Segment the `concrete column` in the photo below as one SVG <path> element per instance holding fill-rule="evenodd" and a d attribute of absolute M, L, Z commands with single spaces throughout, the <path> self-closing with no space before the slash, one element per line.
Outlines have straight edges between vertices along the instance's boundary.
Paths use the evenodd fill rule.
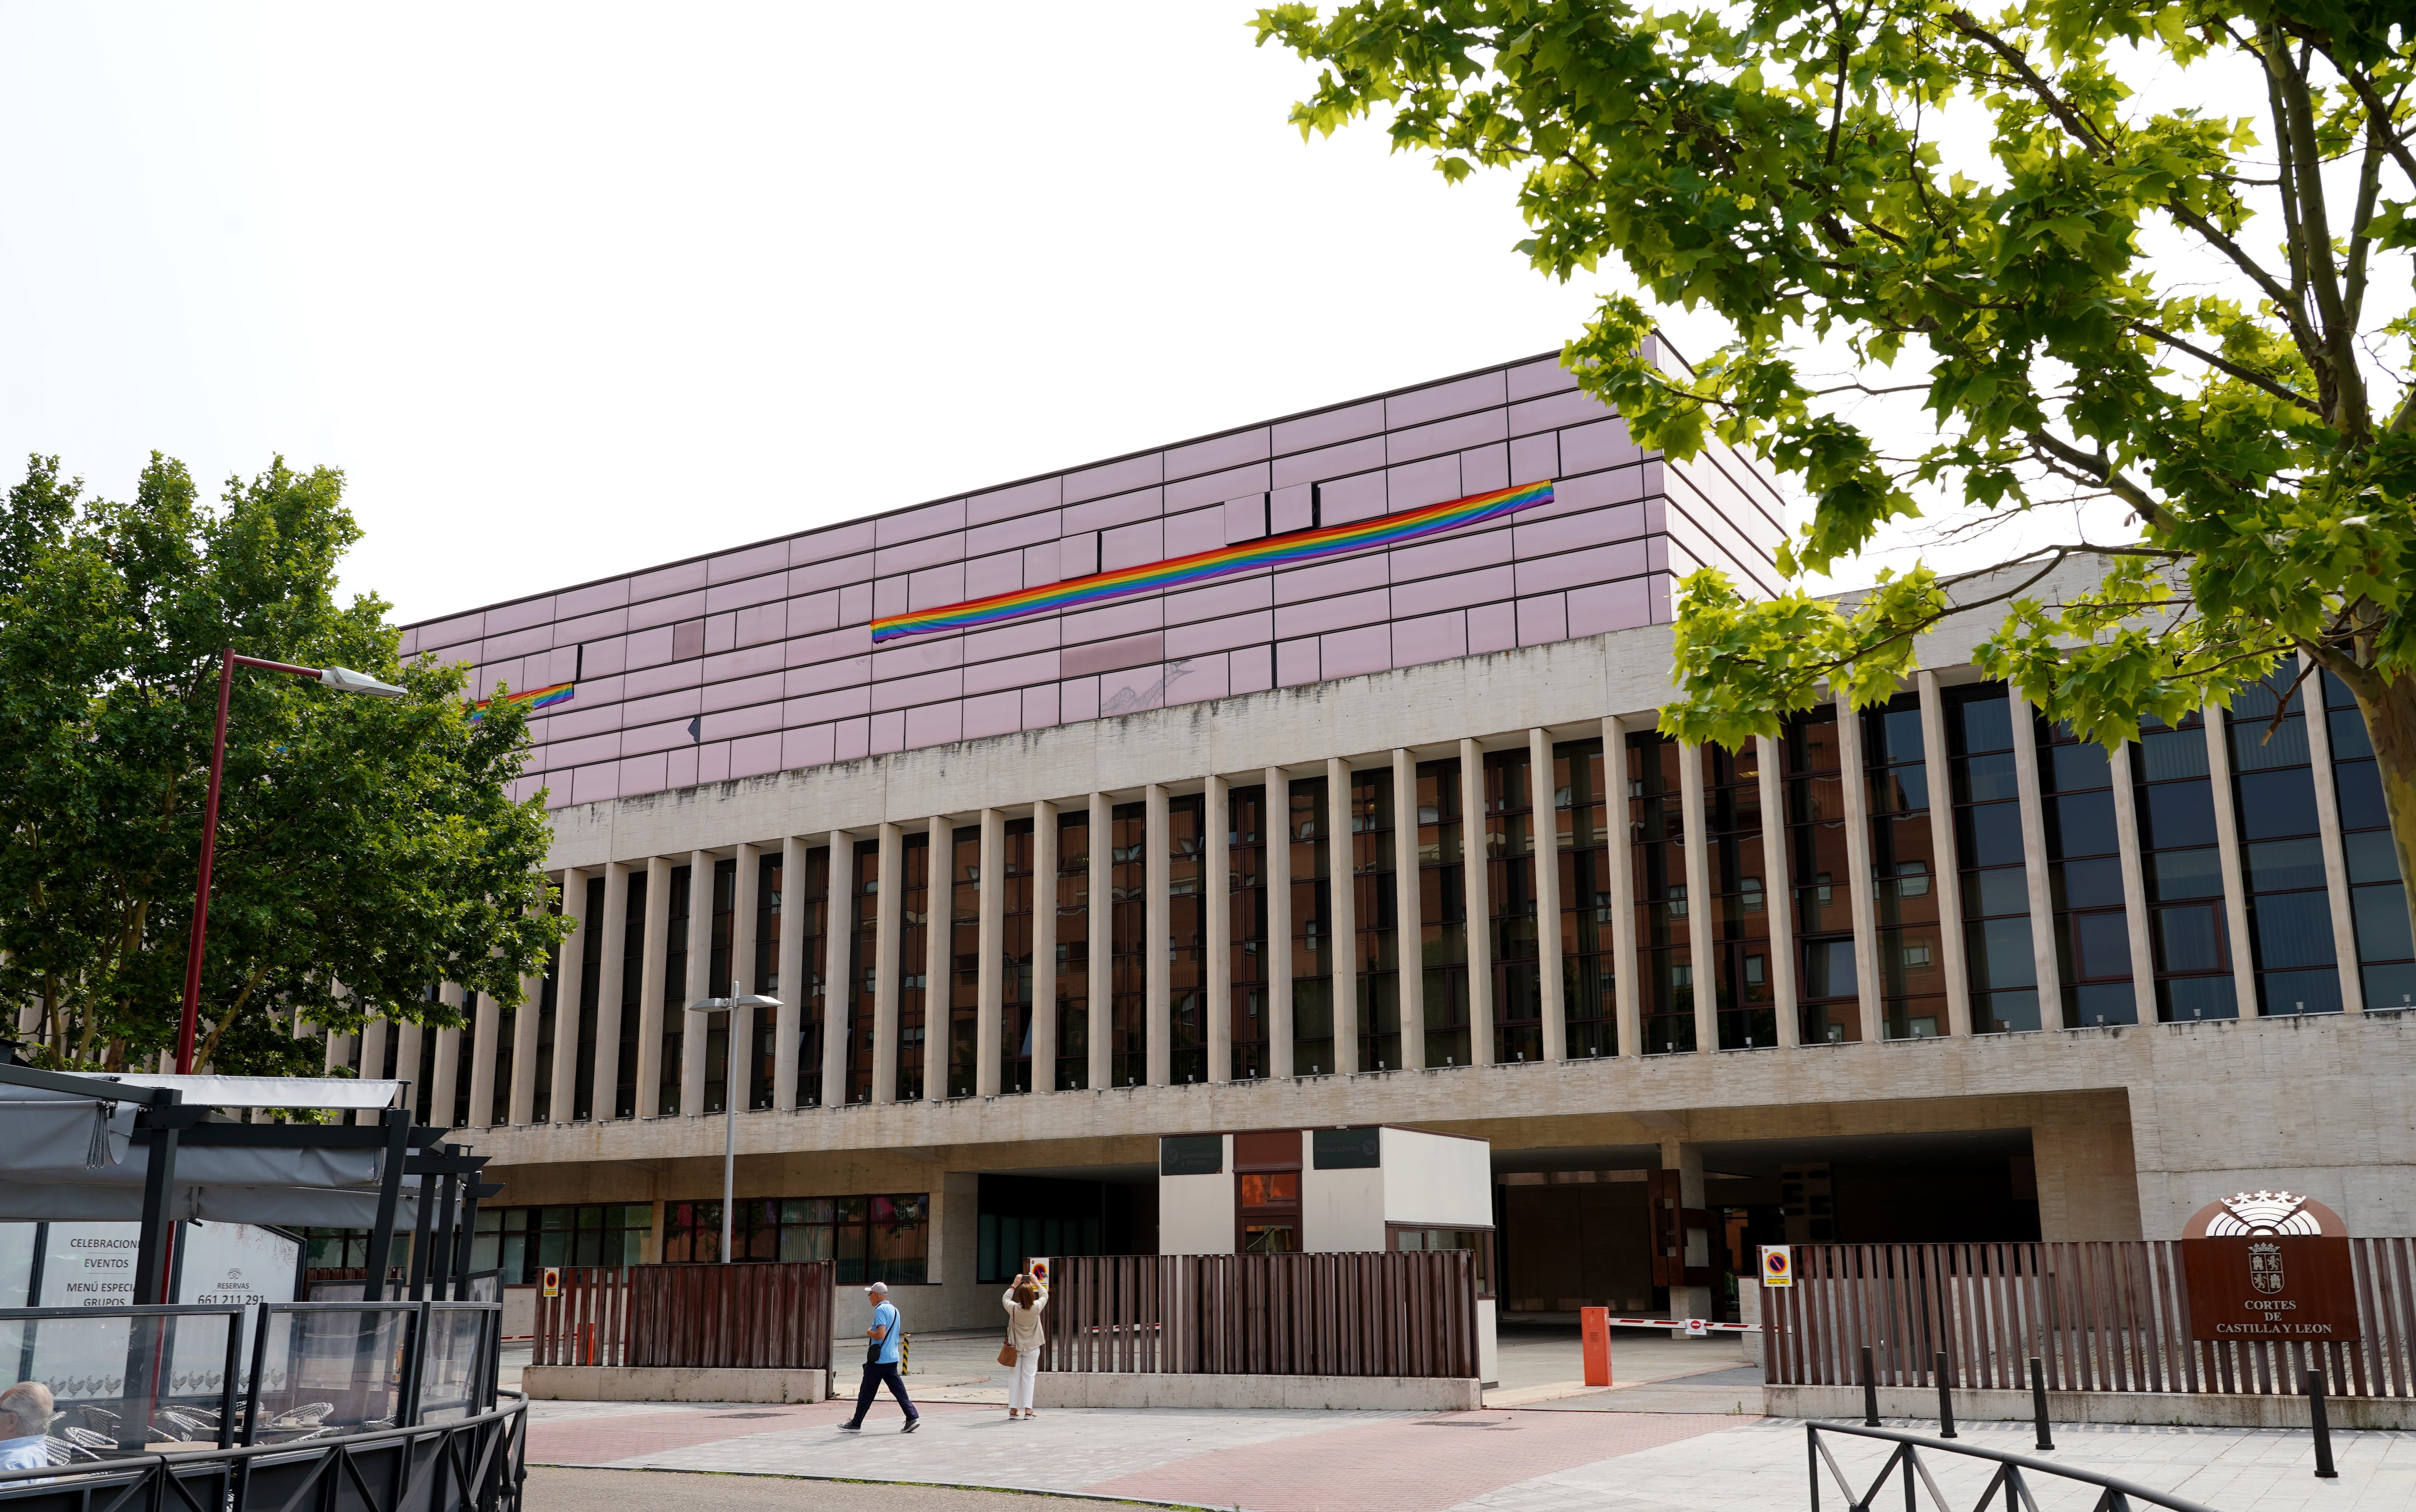
<path fill-rule="evenodd" d="M 601 921 L 586 919 L 587 872 L 570 868 L 563 876 L 563 911 L 574 920 L 573 929 L 557 949 L 555 1033 L 548 1089 L 549 1122 L 569 1124 L 575 1088 L 579 1008 L 583 989 L 584 944 L 588 929 L 601 929 Z M 538 1023 L 535 1012 L 523 1015 L 521 1058 L 525 1061 L 530 1088 L 526 1102 L 515 1092 L 513 1123 L 533 1123 L 536 1065 Z"/>
<path fill-rule="evenodd" d="M 2044 817 L 2044 791 L 2039 771 L 2034 709 L 2020 687 L 2009 685 L 2009 701 L 2017 793 L 2024 839 L 2026 880 L 2041 1027 L 2060 1027 L 2062 1017 L 2060 968 L 2053 935 L 2053 909 Z"/>
<path fill-rule="evenodd" d="M 979 813 L 977 1017 L 975 1091 L 977 1096 L 993 1097 L 1000 1093 L 1004 1004 L 1004 816 L 1001 810 L 985 807 Z"/>
<path fill-rule="evenodd" d="M 875 988 L 870 1101 L 877 1104 L 897 1101 L 900 990 L 899 953 L 902 926 L 902 829 L 895 823 L 883 822 L 878 831 L 878 868 L 874 973 Z"/>
<path fill-rule="evenodd" d="M 1262 945 L 1262 961 L 1266 982 L 1266 1017 L 1269 1040 L 1268 1074 L 1272 1079 L 1292 1076 L 1292 935 L 1289 809 L 1289 774 L 1280 767 L 1267 767 L 1262 773 L 1265 793 L 1262 830 L 1265 844 L 1266 937 Z"/>
<path fill-rule="evenodd" d="M 664 1025 L 672 863 L 668 858 L 657 857 L 648 859 L 645 908 L 642 924 L 641 978 L 638 999 L 639 1016 L 636 1105 L 638 1118 L 660 1116 L 661 1048 Z"/>
<path fill-rule="evenodd" d="M 1940 920 L 1941 966 L 1947 981 L 1948 1034 L 1968 1036 L 1972 1028 L 1970 983 L 1961 907 L 1951 766 L 1942 690 L 1935 670 L 1922 669 L 1915 674 L 1920 708 L 1936 875 L 1931 881 Z"/>
<path fill-rule="evenodd" d="M 1230 784 L 1222 777 L 1210 775 L 1203 787 L 1203 831 L 1205 840 L 1202 871 L 1206 1005 L 1207 1080 L 1213 1084 L 1231 1079 L 1231 848 Z"/>
<path fill-rule="evenodd" d="M 824 931 L 823 1068 L 822 1105 L 844 1105 L 852 1096 L 847 1081 L 853 1029 L 850 1017 L 857 983 L 852 978 L 854 907 L 853 858 L 856 836 L 837 830 L 826 836 L 829 867 Z M 802 844 L 799 858 L 801 869 L 793 881 L 784 878 L 784 886 L 797 889 L 790 897 L 803 897 Z"/>
<path fill-rule="evenodd" d="M 1112 895 L 1112 803 L 1107 794 L 1095 792 L 1089 795 L 1088 926 L 1088 995 L 1087 1084 L 1093 1091 L 1102 1089 L 1110 1084 L 1111 1066 L 1110 1031 L 1112 1001 L 1111 965 L 1113 917 Z"/>
<path fill-rule="evenodd" d="M 1416 759 L 1409 750 L 1396 747 L 1391 756 L 1396 808 L 1394 816 L 1398 1015 L 1401 1035 L 1400 1068 L 1413 1070 L 1425 1067 L 1425 1019 L 1423 1002 L 1423 966 Z"/>
<path fill-rule="evenodd" d="M 492 1115 L 497 1125 L 527 1125 L 533 1121 L 536 1070 L 536 1048 L 539 1035 L 544 978 L 534 976 L 522 980 L 523 1000 L 514 1018 L 512 1073 L 507 1085 L 499 1080 L 492 1089 Z M 563 1010 L 558 979 L 556 985 L 557 1037 Z"/>
<path fill-rule="evenodd" d="M 1850 903 L 1854 934 L 1861 1027 L 1865 1040 L 1880 1040 L 1885 1034 L 1878 961 L 1874 864 L 1870 846 L 1867 776 L 1858 717 L 1844 692 L 1835 694 L 1839 740 L 1842 793 L 1846 811 L 1848 863 L 1850 876 Z"/>
<path fill-rule="evenodd" d="M 420 1070 L 420 1051 L 424 1032 L 423 1025 L 417 1022 L 400 1021 L 390 1025 L 389 1042 L 392 1046 L 392 1070 L 389 1074 L 410 1084 L 408 1100 L 415 1108 L 426 1103 L 428 1109 L 426 1122 L 434 1127 L 438 1115 Z"/>
<path fill-rule="evenodd" d="M 2139 1024 L 2156 1022 L 2154 973 L 2142 857 L 2140 851 L 2131 742 L 2127 741 L 2109 757 L 2124 900 L 2128 951 L 2133 975 L 2135 1016 Z"/>
<path fill-rule="evenodd" d="M 2215 817 L 2228 934 L 2234 967 L 2238 1016 L 2243 1020 L 2258 1017 L 2242 847 L 2239 835 L 2228 733 L 2224 710 L 2211 704 L 2203 710 L 2205 747 L 2208 759 L 2211 792 Z"/>
<path fill-rule="evenodd" d="M 757 922 L 760 901 L 761 848 L 742 843 L 735 847 L 730 982 L 733 996 L 744 996 L 763 991 L 756 980 Z M 730 1105 L 747 1112 L 757 1024 L 757 1010 L 740 1007 L 729 1014 L 729 1050 L 725 1063 Z"/>
<path fill-rule="evenodd" d="M 387 1021 L 381 1017 L 366 1020 L 360 1032 L 360 1074 L 363 1080 L 391 1079 L 385 1055 L 389 1026 Z M 355 1122 L 373 1126 L 377 1121 L 376 1111 L 364 1111 L 355 1115 Z"/>
<path fill-rule="evenodd" d="M 1787 853 L 1787 822 L 1779 742 L 1766 737 L 1756 737 L 1758 793 L 1763 817 L 1764 906 L 1768 915 L 1771 980 L 1777 1043 L 1782 1048 L 1798 1046 L 1801 1028 L 1799 988 L 1794 969 L 1791 873 Z M 1614 819 L 1623 820 L 1623 796 Z"/>
<path fill-rule="evenodd" d="M 942 815 L 929 819 L 927 901 L 925 1021 L 922 1055 L 925 1101 L 946 1101 L 948 1090 L 948 1060 L 952 1031 L 954 891 L 953 821 Z"/>
<path fill-rule="evenodd" d="M 432 1127 L 455 1128 L 453 1113 L 460 1092 L 459 1072 L 461 1027 L 451 1025 L 424 1027 L 423 1037 L 433 1036 L 435 1046 L 430 1070 L 428 1123 Z M 466 1006 L 467 996 L 460 986 L 445 984 L 441 990 L 442 998 L 448 1006 L 459 1008 Z"/>
<path fill-rule="evenodd" d="M 2347 1012 L 2363 1011 L 2363 984 L 2348 888 L 2347 864 L 2338 811 L 2335 778 L 2320 671 L 2309 674 L 2301 690 L 2317 804 L 2332 924 L 2343 1007 Z"/>
<path fill-rule="evenodd" d="M 1033 1066 L 1030 1084 L 1035 1094 L 1056 1091 L 1056 1060 L 1059 1043 L 1056 996 L 1059 850 L 1056 804 L 1042 800 L 1033 805 L 1034 896 L 1033 918 Z"/>
<path fill-rule="evenodd" d="M 1327 800 L 1325 821 L 1329 833 L 1329 912 L 1334 933 L 1330 991 L 1332 1003 L 1335 1050 L 1334 1071 L 1347 1075 L 1358 1070 L 1358 1021 L 1356 981 L 1355 854 L 1351 819 L 1351 769 L 1347 760 L 1329 757 L 1326 762 Z"/>
<path fill-rule="evenodd" d="M 1698 1051 L 1719 1049 L 1716 971 L 1720 946 L 1711 873 L 1701 746 L 1681 744 L 1681 785 L 1682 820 L 1686 831 L 1684 856 L 1687 888 L 1690 956 L 1693 979 L 1693 1013 Z"/>
<path fill-rule="evenodd" d="M 1680 1231 L 1684 1239 L 1683 1263 L 1689 1266 L 1706 1266 L 1710 1264 L 1709 1233 L 1684 1227 L 1683 1209 L 1702 1209 L 1706 1203 L 1701 1146 L 1673 1135 L 1661 1139 L 1661 1169 L 1680 1173 Z M 1669 1287 L 1669 1313 L 1674 1318 L 1709 1318 L 1712 1307 L 1711 1287 L 1704 1285 Z"/>
<path fill-rule="evenodd" d="M 1608 840 L 1606 861 L 1611 881 L 1616 1054 L 1623 1057 L 1640 1056 L 1644 1051 L 1637 978 L 1639 963 L 1635 910 L 1629 763 L 1624 726 L 1617 716 L 1603 719 Z"/>
<path fill-rule="evenodd" d="M 1167 1085 L 1170 1076 L 1170 830 L 1168 791 L 1162 785 L 1151 784 L 1144 788 L 1145 838 L 1143 843 L 1145 889 L 1144 963 L 1146 1043 L 1143 1078 L 1149 1085 Z"/>
<path fill-rule="evenodd" d="M 774 1108 L 784 1112 L 796 1107 L 801 1040 L 811 1006 L 808 964 L 805 957 L 804 900 L 808 846 L 806 837 L 791 835 L 782 840 L 780 927 L 774 967 L 780 1008 L 775 1011 Z M 826 892 L 836 899 L 840 875 L 835 851 Z M 826 904 L 826 919 L 836 915 L 836 906 Z"/>
<path fill-rule="evenodd" d="M 1559 886 L 1557 805 L 1553 745 L 1548 730 L 1530 728 L 1529 741 L 1534 879 L 1533 893 L 1536 901 L 1543 1057 L 1548 1062 L 1566 1059 L 1565 986 L 1562 948 L 1562 900 Z"/>
<path fill-rule="evenodd" d="M 702 1116 L 706 1105 L 707 1041 L 712 1016 L 688 1013 L 689 1006 L 711 996 L 711 919 L 715 899 L 715 856 L 699 849 L 689 854 L 690 895 L 686 931 L 685 973 L 681 1000 L 664 1004 L 668 1022 L 680 1025 L 682 1052 L 680 1112 L 687 1117 Z M 733 1044 L 735 1024 L 729 1025 Z M 665 942 L 668 951 L 668 913 Z"/>
<path fill-rule="evenodd" d="M 495 1077 L 500 1023 L 499 1006 L 490 995 L 475 995 L 470 1030 L 473 1036 L 471 1079 L 467 1123 L 472 1128 L 490 1128 L 497 1122 L 492 1114 L 496 1100 Z M 528 978 L 520 982 L 522 997 L 515 1019 L 534 1013 L 536 1001 L 529 990 Z"/>
<path fill-rule="evenodd" d="M 1494 998 L 1491 954 L 1487 820 L 1485 791 L 1484 753 L 1477 740 L 1463 738 L 1459 742 L 1464 864 L 1463 868 L 1471 1028 L 1471 1064 L 1490 1065 L 1494 1057 Z"/>
<path fill-rule="evenodd" d="M 606 865 L 596 1037 L 591 1066 L 592 1086 L 591 1112 L 596 1121 L 608 1121 L 616 1116 L 616 1093 L 623 980 L 625 975 L 628 865 L 613 862 Z M 572 1121 L 576 1086 L 563 1103 L 562 1122 Z M 576 1055 L 575 1020 L 567 1054 Z M 557 1057 L 564 1057 L 564 1040 L 557 1032 Z"/>

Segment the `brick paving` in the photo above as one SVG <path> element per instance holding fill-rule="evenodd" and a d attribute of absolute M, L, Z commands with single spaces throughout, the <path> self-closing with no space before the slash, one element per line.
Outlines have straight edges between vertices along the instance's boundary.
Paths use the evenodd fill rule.
<path fill-rule="evenodd" d="M 1805 1438 L 1802 1423 L 1713 1415 L 1496 1410 L 1461 1414 L 1147 1410 L 1057 1411 L 1012 1424 L 997 1409 L 939 1401 L 924 1407 L 924 1429 L 903 1436 L 893 1406 L 881 1407 L 861 1436 L 838 1431 L 851 1401 L 806 1406 L 534 1403 L 529 1458 L 545 1464 L 874 1480 L 1119 1497 L 1246 1512 L 1739 1512 L 1805 1505 Z M 2127 1477 L 2227 1512 L 2378 1512 L 2416 1506 L 2416 1434 L 2346 1431 L 2333 1436 L 2341 1480 L 2313 1479 L 2311 1437 L 2303 1431 L 2059 1425 L 2054 1460 Z M 1932 1472 L 1957 1509 L 1972 1505 L 1991 1468 L 1940 1456 Z M 2028 1453 L 2027 1426 L 1978 1423 L 1964 1429 L 1967 1443 Z M 1878 1444 L 1838 1440 L 1835 1453 L 1864 1487 L 1888 1450 Z M 2039 1512 L 2088 1508 L 2094 1496 L 2034 1482 Z M 1822 1504 L 1841 1506 L 1846 1499 L 1828 1484 Z M 1896 1426 L 1925 1433 L 1934 1425 L 1910 1421 Z"/>

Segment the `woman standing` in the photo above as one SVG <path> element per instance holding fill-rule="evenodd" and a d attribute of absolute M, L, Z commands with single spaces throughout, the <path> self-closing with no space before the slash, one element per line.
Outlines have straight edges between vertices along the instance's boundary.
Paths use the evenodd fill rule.
<path fill-rule="evenodd" d="M 1007 1334 L 1000 1363 L 1010 1368 L 1008 1410 L 1010 1419 L 1033 1417 L 1034 1386 L 1044 1340 L 1043 1318 L 1048 1296 L 1029 1272 L 1019 1275 L 1002 1301 L 1007 1317 Z"/>

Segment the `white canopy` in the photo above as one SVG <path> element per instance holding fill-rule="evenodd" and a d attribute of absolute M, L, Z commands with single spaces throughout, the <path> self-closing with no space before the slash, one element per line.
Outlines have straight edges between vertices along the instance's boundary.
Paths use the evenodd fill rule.
<path fill-rule="evenodd" d="M 392 1106 L 404 1082 L 335 1077 L 282 1077 L 105 1073 L 94 1077 L 143 1088 L 173 1088 L 182 1091 L 186 1105 L 229 1108 L 297 1108 L 329 1110 L 378 1110 Z"/>

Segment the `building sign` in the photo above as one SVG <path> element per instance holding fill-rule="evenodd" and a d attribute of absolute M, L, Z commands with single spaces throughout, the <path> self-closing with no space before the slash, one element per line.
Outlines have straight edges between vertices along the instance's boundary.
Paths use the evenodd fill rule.
<path fill-rule="evenodd" d="M 2204 1207 L 2185 1226 L 2182 1250 L 2189 1300 L 2191 1337 L 2197 1340 L 2272 1340 L 2354 1341 L 2362 1338 L 2353 1288 L 2349 1243 L 2343 1221 L 2325 1205 L 2284 1191 L 2240 1193 Z"/>

